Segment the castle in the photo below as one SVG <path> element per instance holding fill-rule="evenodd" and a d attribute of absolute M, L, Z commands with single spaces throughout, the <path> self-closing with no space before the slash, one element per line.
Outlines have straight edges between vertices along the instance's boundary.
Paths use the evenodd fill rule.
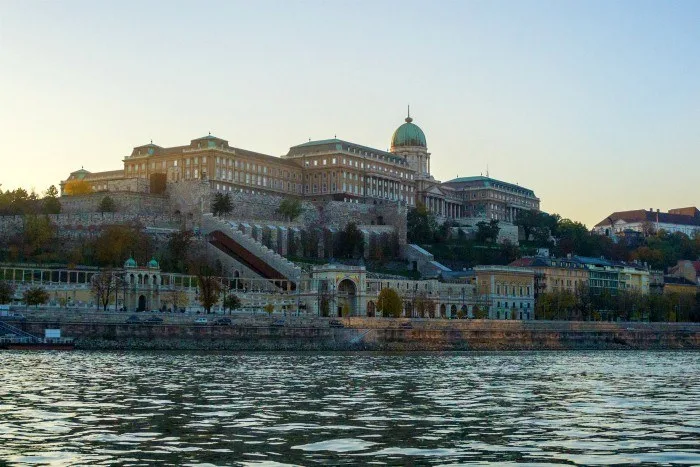
<path fill-rule="evenodd" d="M 225 275 L 233 280 L 254 281 L 256 289 L 272 298 L 283 296 L 306 303 L 306 309 L 318 312 L 318 297 L 331 294 L 331 315 L 348 306 L 352 315 L 375 315 L 376 296 L 383 287 L 396 288 L 405 303 L 407 316 L 411 316 L 416 297 L 426 296 L 435 301 L 436 315 L 454 315 L 458 309 L 470 314 L 477 303 L 495 318 L 532 319 L 532 272 L 505 267 L 487 267 L 464 274 L 454 273 L 435 261 L 431 254 L 417 245 L 406 244 L 407 210 L 422 204 L 442 223 L 448 220 L 458 229 L 474 229 L 478 221 L 498 219 L 503 237 L 517 243 L 517 228 L 512 223 L 520 210 L 539 210 L 540 202 L 532 190 L 483 176 L 458 178 L 442 183 L 431 175 L 431 157 L 424 132 L 409 115 L 393 134 L 389 152 L 335 138 L 304 143 L 291 147 L 286 155 L 275 157 L 231 146 L 228 141 L 211 135 L 191 140 L 188 145 L 165 148 L 152 143 L 136 147 L 123 161 L 123 170 L 94 173 L 82 169 L 71 173 L 61 184 L 63 213 L 54 222 L 62 224 L 62 231 L 81 235 L 97 222 L 136 219 L 157 235 L 184 226 L 194 229 L 207 246 L 207 255 L 221 265 Z M 364 259 L 372 259 L 374 253 L 388 250 L 401 257 L 408 268 L 419 271 L 424 279 L 442 277 L 442 281 L 413 281 L 395 276 L 383 276 L 367 272 L 364 266 L 341 265 L 333 262 L 340 231 L 353 221 L 362 235 Z M 211 200 L 217 192 L 229 195 L 234 206 L 231 214 L 222 218 L 211 215 Z M 280 215 L 279 206 L 285 198 L 299 199 L 303 211 L 297 219 L 289 220 Z M 289 258 L 323 258 L 331 264 L 304 270 Z M 109 215 L 99 214 L 98 204 L 107 194 L 114 199 L 118 212 Z M 71 184 L 79 183 L 91 187 L 91 195 L 69 195 Z M 159 306 L 160 298 L 141 293 L 138 305 Z M 502 296 L 493 292 L 500 286 L 514 294 Z M 242 295 L 245 303 L 255 303 L 250 291 Z"/>
<path fill-rule="evenodd" d="M 226 140 L 210 135 L 191 140 L 188 145 L 165 148 L 152 143 L 136 147 L 123 161 L 123 169 L 103 172 L 92 172 L 82 169 L 71 173 L 61 184 L 62 194 L 70 181 L 79 180 L 87 182 L 95 192 L 114 192 L 159 193 L 164 187 L 187 181 L 204 181 L 211 192 L 243 193 L 247 195 L 270 195 L 280 197 L 296 197 L 313 202 L 333 201 L 350 203 L 412 207 L 422 202 L 441 222 L 448 218 L 454 221 L 470 218 L 494 219 L 512 223 L 520 210 L 539 210 L 540 202 L 532 190 L 483 176 L 457 178 L 446 182 L 435 180 L 431 173 L 431 158 L 424 133 L 409 115 L 393 134 L 389 152 L 338 139 L 311 141 L 291 147 L 286 155 L 276 157 L 231 146 Z"/>

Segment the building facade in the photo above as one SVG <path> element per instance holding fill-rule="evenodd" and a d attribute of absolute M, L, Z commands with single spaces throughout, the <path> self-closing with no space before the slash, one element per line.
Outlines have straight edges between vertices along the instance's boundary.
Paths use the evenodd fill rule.
<path fill-rule="evenodd" d="M 533 269 L 507 266 L 475 266 L 474 271 L 476 276 L 477 290 L 476 302 L 479 307 L 486 310 L 488 319 L 534 320 L 535 288 L 535 273 Z"/>
<path fill-rule="evenodd" d="M 621 236 L 628 236 L 630 231 L 643 235 L 649 235 L 662 230 L 671 233 L 680 232 L 691 237 L 700 231 L 700 212 L 696 207 L 675 208 L 665 212 L 651 209 L 647 210 L 642 209 L 629 211 L 615 212 L 605 218 L 594 226 L 593 232 L 616 239 Z"/>
<path fill-rule="evenodd" d="M 308 142 L 291 147 L 285 156 L 276 157 L 231 146 L 226 140 L 210 135 L 191 140 L 186 146 L 164 147 L 151 143 L 136 147 L 123 160 L 123 169 L 93 173 L 83 169 L 71 173 L 61 184 L 62 194 L 68 181 L 77 180 L 87 182 L 96 192 L 136 191 L 144 193 L 155 192 L 157 186 L 195 180 L 207 182 L 212 192 L 240 192 L 254 195 L 258 193 L 307 198 L 311 200 L 329 200 L 368 204 L 399 203 L 412 207 L 421 202 L 440 219 L 484 218 L 512 222 L 521 208 L 539 210 L 539 200 L 531 190 L 486 177 L 465 177 L 442 183 L 431 176 L 431 159 L 425 135 L 409 115 L 393 134 L 389 152 L 335 138 Z"/>
<path fill-rule="evenodd" d="M 509 265 L 515 267 L 525 267 L 534 270 L 536 296 L 543 293 L 562 292 L 575 293 L 583 289 L 589 289 L 592 294 L 599 295 L 605 293 L 616 295 L 620 292 L 635 292 L 643 294 L 649 294 L 651 285 L 651 277 L 649 268 L 640 264 L 611 261 L 603 258 L 594 258 L 571 255 L 565 258 L 557 258 L 541 256 L 520 258 Z"/>

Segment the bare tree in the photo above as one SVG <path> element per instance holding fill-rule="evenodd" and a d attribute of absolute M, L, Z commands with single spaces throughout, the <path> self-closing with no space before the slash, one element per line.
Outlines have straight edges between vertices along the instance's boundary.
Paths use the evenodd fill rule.
<path fill-rule="evenodd" d="M 103 311 L 107 311 L 111 296 L 116 293 L 117 287 L 117 283 L 114 271 L 110 268 L 101 270 L 98 274 L 95 274 L 92 278 L 91 289 L 96 299 L 97 303 L 103 307 Z"/>

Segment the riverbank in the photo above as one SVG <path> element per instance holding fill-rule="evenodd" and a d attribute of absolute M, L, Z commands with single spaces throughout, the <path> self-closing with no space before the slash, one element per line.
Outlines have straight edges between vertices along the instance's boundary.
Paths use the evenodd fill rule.
<path fill-rule="evenodd" d="M 585 322 L 559 321 L 446 320 L 440 319 L 396 319 L 353 317 L 336 319 L 336 327 L 331 327 L 329 318 L 238 315 L 231 316 L 232 324 L 223 326 L 193 324 L 197 315 L 157 314 L 163 323 L 126 323 L 129 314 L 117 313 L 32 310 L 25 312 L 26 321 L 17 324 L 25 331 L 42 336 L 46 328 L 61 329 L 62 336 L 73 338 L 77 349 L 142 350 L 241 350 L 288 351 L 367 350 L 378 351 L 533 350 L 605 349 L 700 349 L 700 323 Z M 140 313 L 142 320 L 157 315 Z"/>

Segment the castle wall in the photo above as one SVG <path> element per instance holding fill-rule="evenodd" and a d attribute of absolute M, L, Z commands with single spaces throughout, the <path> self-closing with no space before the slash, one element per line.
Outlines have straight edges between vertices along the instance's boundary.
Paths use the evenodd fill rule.
<path fill-rule="evenodd" d="M 165 214 L 156 214 L 114 213 L 98 213 L 94 213 L 46 215 L 57 228 L 59 236 L 78 236 L 97 232 L 103 227 L 118 224 L 138 223 L 146 227 L 171 229 L 180 227 L 180 216 Z M 0 236 L 5 236 L 15 234 L 24 230 L 25 216 L 0 216 Z"/>
<path fill-rule="evenodd" d="M 117 213 L 150 215 L 157 214 L 161 214 L 167 211 L 168 201 L 167 196 L 127 191 L 120 192 L 98 192 L 85 195 L 63 196 L 60 199 L 62 210 L 62 214 L 71 214 L 98 213 L 100 204 L 105 196 L 109 196 L 114 202 Z"/>

